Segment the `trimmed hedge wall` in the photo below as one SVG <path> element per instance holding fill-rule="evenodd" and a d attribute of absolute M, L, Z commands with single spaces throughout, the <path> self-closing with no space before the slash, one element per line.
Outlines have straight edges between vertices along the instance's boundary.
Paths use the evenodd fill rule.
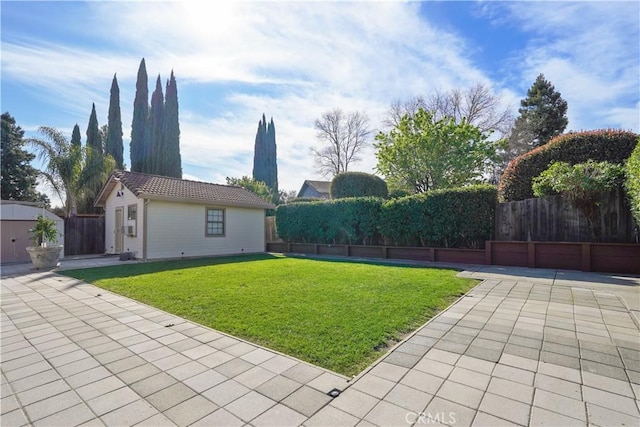
<path fill-rule="evenodd" d="M 636 224 L 640 226 L 640 137 L 638 143 L 626 163 L 626 174 L 625 187 L 631 206 L 631 211 L 635 219 Z"/>
<path fill-rule="evenodd" d="M 281 205 L 276 209 L 276 224 L 278 236 L 286 241 L 305 243 L 360 244 L 373 244 L 377 242 L 378 233 L 377 226 L 383 200 L 378 198 L 369 197 L 367 198 L 349 198 L 318 202 L 296 203 Z"/>
<path fill-rule="evenodd" d="M 430 191 L 426 193 L 388 201 L 383 207 L 380 233 L 396 245 L 471 248 L 484 247 L 484 242 L 492 238 L 497 192 L 496 187 L 488 185 L 478 185 L 455 189 L 446 189 Z"/>
<path fill-rule="evenodd" d="M 323 201 L 327 199 L 310 197 L 297 197 L 288 202 L 289 203 L 306 203 L 310 202 Z"/>
<path fill-rule="evenodd" d="M 516 201 L 534 197 L 532 189 L 532 180 L 549 167 L 553 161 L 562 161 L 570 164 L 583 163 L 591 159 L 597 161 L 606 161 L 619 164 L 624 163 L 636 146 L 638 135 L 632 132 L 617 130 L 608 129 L 565 134 L 554 138 L 548 143 L 524 154 L 511 161 L 502 176 L 498 188 L 498 198 L 500 202 Z"/>
<path fill-rule="evenodd" d="M 330 192 L 332 199 L 336 199 L 352 197 L 373 197 L 388 198 L 388 191 L 387 184 L 380 177 L 370 174 L 362 172 L 345 172 L 336 175 L 331 181 Z"/>
<path fill-rule="evenodd" d="M 456 189 L 446 189 L 385 201 L 379 198 L 350 198 L 321 202 L 281 205 L 276 210 L 276 223 L 279 237 L 290 242 L 336 244 L 385 244 L 405 246 L 468 247 L 476 248 L 483 247 L 485 240 L 490 240 L 492 236 L 497 189 L 487 184 Z"/>

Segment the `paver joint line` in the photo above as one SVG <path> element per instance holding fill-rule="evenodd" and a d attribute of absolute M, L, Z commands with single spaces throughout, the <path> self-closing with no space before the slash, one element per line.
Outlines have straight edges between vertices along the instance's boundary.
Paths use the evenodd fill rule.
<path fill-rule="evenodd" d="M 20 425 L 40 420 L 54 423 L 65 416 L 75 423 L 108 421 L 121 425 L 170 423 L 203 425 L 216 420 L 257 425 L 285 423 L 302 424 L 404 424 L 407 413 L 456 411 L 460 423 L 564 424 L 594 422 L 640 423 L 640 386 L 629 381 L 630 377 L 640 383 L 640 358 L 634 345 L 640 335 L 640 323 L 625 298 L 639 297 L 640 278 L 624 278 L 637 287 L 615 285 L 617 278 L 579 273 L 481 267 L 460 274 L 484 281 L 402 341 L 351 381 L 316 367 L 195 324 L 137 302 L 65 278 L 53 279 L 49 272 L 6 273 L 3 266 L 2 287 L 2 375 L 3 421 Z M 341 392 L 335 399 L 326 394 L 333 388 Z"/>

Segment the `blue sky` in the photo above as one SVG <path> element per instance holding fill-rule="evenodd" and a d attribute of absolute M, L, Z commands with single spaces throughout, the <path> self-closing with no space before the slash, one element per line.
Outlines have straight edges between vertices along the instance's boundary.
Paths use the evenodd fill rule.
<path fill-rule="evenodd" d="M 636 2 L 489 2 L 218 2 L 206 3 L 193 1 L 171 2 L 2 2 L 1 109 L 12 114 L 31 137 L 40 125 L 52 126 L 69 133 L 76 122 L 85 134 L 92 102 L 96 105 L 100 125 L 107 123 L 110 81 L 116 72 L 120 87 L 126 163 L 130 163 L 128 146 L 137 69 L 141 58 L 145 57 L 151 90 L 157 74 L 165 81 L 173 69 L 178 82 L 183 170 L 185 178 L 224 183 L 226 176 L 251 175 L 254 140 L 258 122 L 263 113 L 275 121 L 280 189 L 298 190 L 305 179 L 322 179 L 314 170 L 310 148 L 317 144 L 312 122 L 324 112 L 334 108 L 367 113 L 375 130 L 382 129 L 381 121 L 392 102 L 485 82 L 517 116 L 518 104 L 539 73 L 544 73 L 568 102 L 569 130 L 616 128 L 640 131 L 640 4 Z M 375 165 L 374 151 L 370 147 L 353 169 L 372 172 Z"/>

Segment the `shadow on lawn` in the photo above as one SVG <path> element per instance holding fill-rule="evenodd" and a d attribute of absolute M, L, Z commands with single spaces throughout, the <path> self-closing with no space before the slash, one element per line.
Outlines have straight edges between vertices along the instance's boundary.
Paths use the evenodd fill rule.
<path fill-rule="evenodd" d="M 173 271 L 198 267 L 240 263 L 267 260 L 283 260 L 288 258 L 303 259 L 322 262 L 362 264 L 402 268 L 424 268 L 444 270 L 456 270 L 455 268 L 439 266 L 431 266 L 416 262 L 406 261 L 396 261 L 361 258 L 354 258 L 323 256 L 309 256 L 301 254 L 289 254 L 285 255 L 266 253 L 262 254 L 253 254 L 173 260 L 155 261 L 124 265 L 117 265 L 80 269 L 61 270 L 58 274 L 78 279 L 85 282 L 94 283 L 99 280 L 110 278 L 123 278 L 167 271 Z"/>
<path fill-rule="evenodd" d="M 374 265 L 403 268 L 417 268 L 442 270 L 461 271 L 465 270 L 464 265 L 459 266 L 442 263 L 440 265 L 436 264 L 426 264 L 426 261 L 403 260 L 371 258 L 350 257 L 335 255 L 323 255 L 303 254 L 289 253 L 284 256 L 290 258 L 305 259 L 315 261 L 331 262 L 338 263 L 348 263 Z"/>
<path fill-rule="evenodd" d="M 269 254 L 248 254 L 244 255 L 213 257 L 184 259 L 178 260 L 152 261 L 148 262 L 124 265 L 116 265 L 83 269 L 67 270 L 60 271 L 58 274 L 68 276 L 88 282 L 94 282 L 97 280 L 108 278 L 122 278 L 167 271 L 186 269 L 196 267 L 219 265 L 248 262 L 265 260 L 284 259 L 286 257 Z"/>

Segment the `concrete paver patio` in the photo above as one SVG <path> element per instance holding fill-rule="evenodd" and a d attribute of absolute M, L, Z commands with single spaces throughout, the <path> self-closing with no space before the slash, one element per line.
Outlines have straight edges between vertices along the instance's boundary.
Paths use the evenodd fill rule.
<path fill-rule="evenodd" d="M 484 280 L 479 285 L 402 342 L 353 380 L 249 343 L 53 272 L 36 272 L 23 266 L 2 267 L 2 343 L 1 422 L 2 426 L 42 425 L 149 425 L 351 426 L 440 425 L 640 425 L 640 278 L 561 271 L 471 266 L 460 275 Z M 62 266 L 96 265 L 116 261 L 68 260 Z M 335 388 L 342 392 L 335 399 L 327 394 Z"/>

